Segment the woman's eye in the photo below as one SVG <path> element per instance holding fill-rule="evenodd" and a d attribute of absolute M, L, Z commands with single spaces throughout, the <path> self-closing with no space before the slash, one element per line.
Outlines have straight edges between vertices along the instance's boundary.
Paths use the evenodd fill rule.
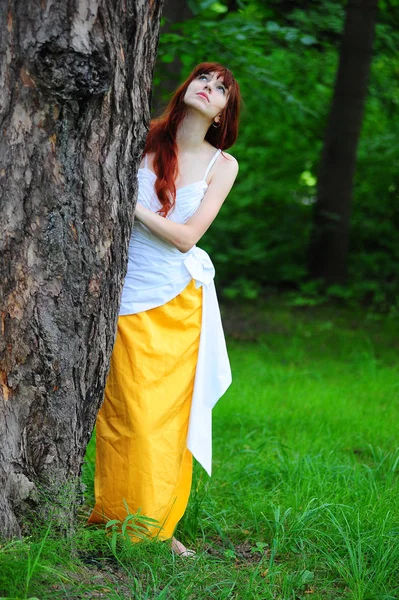
<path fill-rule="evenodd" d="M 201 75 L 200 74 L 199 79 L 203 79 L 207 80 L 207 76 L 205 75 Z"/>
<path fill-rule="evenodd" d="M 222 91 L 224 93 L 225 93 L 225 89 L 224 86 L 218 86 L 218 89 Z"/>

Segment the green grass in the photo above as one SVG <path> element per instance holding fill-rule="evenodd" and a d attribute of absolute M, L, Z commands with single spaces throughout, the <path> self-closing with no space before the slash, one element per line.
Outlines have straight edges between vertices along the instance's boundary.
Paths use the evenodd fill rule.
<path fill-rule="evenodd" d="M 125 540 L 104 535 L 104 529 L 84 528 L 84 510 L 81 526 L 73 539 L 62 540 L 51 530 L 39 532 L 31 538 L 8 543 L 0 549 L 0 596 L 10 598 L 77 598 L 205 600 L 215 599 L 304 600 L 389 600 L 399 598 L 399 438 L 398 326 L 391 320 L 367 320 L 362 315 L 323 307 L 309 311 L 277 306 L 268 310 L 227 311 L 226 324 L 232 335 L 229 347 L 235 383 L 214 410 L 214 473 L 211 479 L 196 465 L 189 508 L 179 526 L 178 537 L 197 550 L 197 558 L 185 560 L 172 556 L 166 543 L 131 544 Z M 88 502 L 92 493 L 94 445 L 90 444 L 83 476 L 88 488 Z"/>

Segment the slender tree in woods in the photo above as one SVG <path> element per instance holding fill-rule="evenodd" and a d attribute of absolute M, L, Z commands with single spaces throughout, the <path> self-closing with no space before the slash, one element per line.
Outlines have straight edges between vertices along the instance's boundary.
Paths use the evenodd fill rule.
<path fill-rule="evenodd" d="M 341 283 L 346 280 L 352 192 L 356 161 L 356 154 L 367 92 L 377 12 L 377 0 L 348 0 L 346 8 L 346 17 L 340 53 L 340 57 L 333 98 L 326 131 L 318 178 L 317 201 L 315 207 L 313 231 L 310 247 L 309 267 L 311 276 L 323 280 L 326 284 Z"/>
<path fill-rule="evenodd" d="M 179 57 L 175 57 L 169 62 L 164 61 L 165 56 L 159 56 L 158 59 L 159 66 L 157 70 L 162 73 L 162 78 L 155 90 L 152 109 L 155 115 L 160 114 L 165 107 L 169 98 L 180 83 L 182 64 Z M 161 34 L 168 32 L 177 24 L 188 20 L 193 14 L 187 1 L 177 0 L 166 0 L 162 14 L 164 22 L 161 32 Z"/>
<path fill-rule="evenodd" d="M 20 535 L 24 517 L 32 510 L 45 516 L 50 509 L 59 523 L 72 525 L 82 461 L 102 397 L 114 335 L 121 285 L 125 270 L 128 240 L 132 224 L 136 189 L 136 174 L 149 120 L 149 99 L 162 0 L 68 0 L 63 1 L 0 0 L 0 130 L 0 253 L 0 536 Z"/>

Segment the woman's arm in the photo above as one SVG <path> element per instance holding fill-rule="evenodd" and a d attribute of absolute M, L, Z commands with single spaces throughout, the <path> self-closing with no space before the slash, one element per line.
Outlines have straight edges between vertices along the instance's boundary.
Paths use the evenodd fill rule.
<path fill-rule="evenodd" d="M 232 156 L 228 155 L 226 157 L 222 155 L 223 161 L 218 161 L 218 168 L 214 174 L 202 201 L 196 213 L 184 224 L 175 223 L 147 209 L 138 203 L 136 207 L 135 217 L 157 235 L 173 245 L 182 252 L 187 252 L 195 245 L 208 229 L 218 213 L 234 182 L 238 171 L 238 163 Z"/>

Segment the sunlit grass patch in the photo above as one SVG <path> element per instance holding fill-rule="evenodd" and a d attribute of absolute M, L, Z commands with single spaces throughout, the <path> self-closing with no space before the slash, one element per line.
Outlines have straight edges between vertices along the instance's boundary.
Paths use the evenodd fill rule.
<path fill-rule="evenodd" d="M 227 549 L 233 547 L 238 539 L 267 545 L 267 573 L 263 572 L 263 580 L 270 583 L 259 597 L 290 597 L 307 592 L 322 597 L 395 598 L 399 588 L 398 545 L 399 506 L 398 497 L 399 447 L 397 430 L 399 389 L 398 370 L 389 349 L 385 355 L 381 329 L 366 332 L 355 323 L 344 322 L 337 326 L 325 321 L 302 320 L 286 314 L 277 330 L 258 336 L 257 343 L 236 342 L 229 344 L 235 377 L 233 386 L 215 411 L 215 471 L 211 483 L 205 480 L 206 494 L 201 489 L 200 472 L 193 492 L 188 514 L 181 525 L 189 535 L 192 506 L 204 540 L 217 536 Z M 201 502 L 203 518 L 198 520 L 198 494 Z"/>

